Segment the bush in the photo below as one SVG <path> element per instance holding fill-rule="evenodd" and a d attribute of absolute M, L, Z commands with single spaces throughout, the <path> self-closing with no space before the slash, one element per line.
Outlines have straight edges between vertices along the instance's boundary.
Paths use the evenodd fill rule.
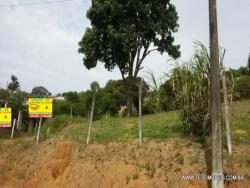
<path fill-rule="evenodd" d="M 174 93 L 173 88 L 171 80 L 167 80 L 161 87 L 162 87 L 162 100 L 161 107 L 164 111 L 175 110 L 176 108 L 176 104 L 175 106 L 174 100 L 176 96 L 175 95 L 175 91 Z"/>
<path fill-rule="evenodd" d="M 142 106 L 142 113 L 143 115 L 147 114 L 151 114 L 155 113 L 155 105 L 151 99 L 152 98 L 147 98 L 143 101 Z"/>
<path fill-rule="evenodd" d="M 235 99 L 237 99 L 250 98 L 250 76 L 241 76 L 237 78 L 235 82 L 235 91 L 234 95 Z"/>

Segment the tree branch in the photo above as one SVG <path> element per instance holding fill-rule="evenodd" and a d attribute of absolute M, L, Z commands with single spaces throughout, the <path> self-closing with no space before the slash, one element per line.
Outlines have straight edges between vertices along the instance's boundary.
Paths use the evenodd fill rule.
<path fill-rule="evenodd" d="M 135 70 L 134 77 L 137 77 L 138 73 L 140 69 L 140 67 L 142 63 L 142 62 L 149 53 L 148 54 L 149 51 L 148 50 L 150 43 L 148 43 L 145 48 L 144 50 L 141 59 L 138 55 L 139 59 L 138 57 L 137 60 Z"/>
<path fill-rule="evenodd" d="M 140 59 L 140 54 L 142 46 L 141 45 L 138 49 L 137 53 L 137 57 L 136 64 L 137 65 Z"/>
<path fill-rule="evenodd" d="M 141 65 L 143 61 L 146 57 L 147 56 L 151 53 L 151 52 L 156 51 L 159 49 L 157 48 L 153 49 L 148 51 L 149 45 L 145 48 L 145 49 L 141 58 L 142 59 L 137 60 L 135 73 L 134 76 L 135 78 L 137 76 L 138 72 L 142 69 L 141 66 Z"/>
<path fill-rule="evenodd" d="M 149 50 L 146 55 L 146 56 L 150 54 L 151 52 L 159 50 L 157 49 L 159 48 L 154 48 L 156 49 Z"/>
<path fill-rule="evenodd" d="M 118 66 L 121 74 L 122 75 L 122 79 L 125 80 L 125 76 L 123 75 L 125 75 L 120 66 Z"/>

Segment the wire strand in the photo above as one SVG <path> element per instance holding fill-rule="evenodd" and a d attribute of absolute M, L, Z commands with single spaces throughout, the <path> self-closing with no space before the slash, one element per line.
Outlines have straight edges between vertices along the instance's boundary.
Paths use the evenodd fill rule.
<path fill-rule="evenodd" d="M 71 0 L 56 0 L 54 1 L 47 1 L 30 3 L 26 3 L 14 4 L 4 5 L 0 5 L 0 8 L 14 7 L 21 6 L 29 6 L 43 4 L 48 4 L 63 3 L 69 1 L 73 1 Z"/>

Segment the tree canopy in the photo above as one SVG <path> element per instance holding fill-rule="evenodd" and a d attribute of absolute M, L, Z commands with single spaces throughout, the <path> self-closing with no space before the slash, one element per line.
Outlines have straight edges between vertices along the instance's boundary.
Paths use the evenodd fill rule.
<path fill-rule="evenodd" d="M 168 1 L 164 0 L 132 1 L 133 0 L 127 1 L 110 0 L 106 1 L 100 0 L 93 0 L 90 8 L 87 13 L 87 17 L 90 19 L 92 27 L 87 29 L 79 45 L 80 45 L 79 52 L 84 54 L 84 64 L 87 68 L 91 68 L 95 67 L 98 61 L 105 63 L 105 67 L 109 70 L 112 70 L 115 66 L 119 67 L 122 73 L 126 74 L 129 70 L 129 63 L 133 63 L 136 56 L 140 55 L 137 64 L 135 71 L 136 76 L 143 60 L 151 51 L 156 50 L 160 51 L 161 53 L 166 52 L 174 58 L 178 58 L 180 56 L 179 45 L 174 45 L 174 39 L 172 33 L 177 31 L 178 26 L 177 22 L 178 18 L 175 6 Z M 151 50 L 149 48 L 152 43 L 155 48 Z"/>
<path fill-rule="evenodd" d="M 75 90 L 74 92 L 72 91 L 68 92 L 66 92 L 61 95 L 68 101 L 72 103 L 80 102 L 79 101 L 79 97 L 77 92 Z"/>
<path fill-rule="evenodd" d="M 46 97 L 51 95 L 51 94 L 45 87 L 41 86 L 36 86 L 38 87 L 34 87 L 32 90 L 31 94 L 36 96 L 37 97 Z"/>

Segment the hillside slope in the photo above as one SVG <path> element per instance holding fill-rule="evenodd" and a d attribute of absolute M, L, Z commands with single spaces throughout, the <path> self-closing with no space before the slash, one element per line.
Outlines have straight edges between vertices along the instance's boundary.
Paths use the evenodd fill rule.
<path fill-rule="evenodd" d="M 207 181 L 187 181 L 181 180 L 181 175 L 204 175 L 209 174 L 206 161 L 210 163 L 209 152 L 202 144 L 183 139 L 170 139 L 166 141 L 156 140 L 146 140 L 143 148 L 138 148 L 138 140 L 134 139 L 112 142 L 105 144 L 92 144 L 88 146 L 84 146 L 61 138 L 57 139 L 51 138 L 35 146 L 33 140 L 27 139 L 22 144 L 8 142 L 1 146 L 0 150 L 1 154 L 0 165 L 0 187 L 7 188 L 34 188 L 52 188 L 56 187 L 83 188 L 96 188 L 101 187 L 105 188 L 116 187 L 180 187 L 207 187 Z M 224 149 L 224 169 L 226 174 L 239 175 L 243 175 L 245 179 L 241 181 L 227 182 L 226 187 L 240 187 L 245 188 L 250 187 L 250 162 L 249 158 L 250 148 L 248 144 L 234 145 L 234 157 L 229 159 Z"/>
<path fill-rule="evenodd" d="M 144 118 L 146 137 L 142 149 L 138 146 L 136 119 L 133 119 L 129 124 L 123 119 L 113 119 L 107 122 L 113 122 L 110 126 L 106 125 L 104 120 L 94 121 L 93 142 L 87 146 L 84 144 L 86 135 L 86 122 L 67 126 L 60 132 L 51 135 L 46 139 L 42 139 L 37 146 L 33 137 L 20 138 L 13 141 L 1 140 L 0 151 L 0 188 L 55 188 L 59 187 L 72 188 L 116 188 L 129 187 L 127 188 L 148 187 L 177 187 L 181 188 L 188 187 L 208 187 L 209 182 L 200 180 L 192 181 L 182 180 L 182 175 L 206 175 L 211 173 L 209 168 L 211 164 L 209 143 L 199 138 L 184 137 L 176 133 L 182 129 L 178 128 L 180 122 L 177 119 L 176 113 L 171 112 L 157 115 L 158 119 L 151 115 Z M 227 181 L 224 187 L 250 188 L 250 157 L 249 126 L 250 112 L 248 107 L 249 101 L 244 101 L 234 106 L 234 110 L 232 114 L 233 122 L 232 132 L 233 136 L 233 157 L 229 158 L 227 152 L 224 140 L 223 156 L 224 160 L 224 173 L 231 175 L 242 175 L 245 179 L 241 181 Z M 117 127 L 118 123 L 122 127 Z"/>

